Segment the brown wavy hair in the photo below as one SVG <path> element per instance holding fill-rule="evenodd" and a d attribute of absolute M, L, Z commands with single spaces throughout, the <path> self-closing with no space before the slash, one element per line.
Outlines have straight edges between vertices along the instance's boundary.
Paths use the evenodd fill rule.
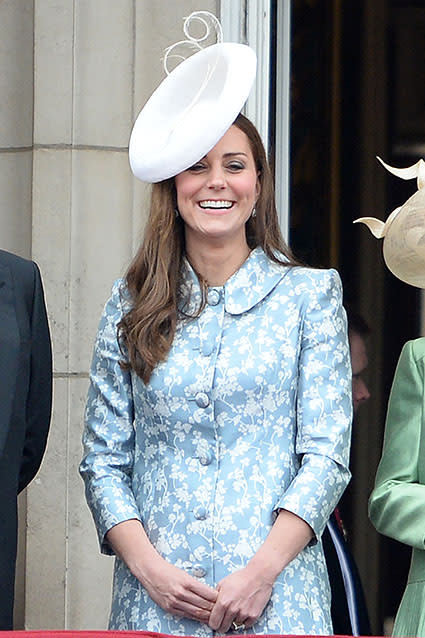
<path fill-rule="evenodd" d="M 144 382 L 148 382 L 156 365 L 166 359 L 173 342 L 178 319 L 189 317 L 178 309 L 181 304 L 179 285 L 181 270 L 185 249 L 184 224 L 180 216 L 176 216 L 177 195 L 173 177 L 152 185 L 150 211 L 142 243 L 127 272 L 126 283 L 132 302 L 132 308 L 118 324 L 118 337 L 121 348 L 126 351 L 128 361 L 121 362 L 123 369 L 133 369 Z M 240 113 L 233 124 L 247 135 L 259 176 L 260 192 L 256 202 L 256 215 L 246 222 L 246 236 L 248 245 L 251 249 L 260 246 L 272 261 L 289 266 L 302 265 L 296 261 L 281 235 L 275 203 L 273 180 L 260 135 L 248 118 Z M 194 317 L 198 316 L 204 307 L 208 283 L 199 276 L 202 294 L 202 301 Z"/>

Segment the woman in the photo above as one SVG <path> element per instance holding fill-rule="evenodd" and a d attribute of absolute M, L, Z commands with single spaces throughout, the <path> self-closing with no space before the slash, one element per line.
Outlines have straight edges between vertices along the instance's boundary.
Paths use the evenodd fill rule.
<path fill-rule="evenodd" d="M 425 338 L 419 338 L 405 344 L 401 353 L 394 379 L 389 402 L 385 431 L 383 452 L 376 476 L 375 487 L 370 497 L 369 512 L 371 520 L 378 531 L 412 547 L 412 559 L 406 589 L 397 614 L 393 631 L 393 636 L 425 636 L 425 607 L 424 603 L 425 581 L 425 548 L 424 544 L 425 510 L 425 433 L 424 410 L 425 358 Z"/>
<path fill-rule="evenodd" d="M 279 233 L 270 172 L 259 134 L 247 118 L 240 114 L 218 143 L 199 162 L 170 179 L 153 185 L 150 215 L 142 245 L 124 280 L 117 282 L 103 314 L 94 353 L 84 435 L 85 455 L 81 469 L 103 552 L 117 554 L 110 627 L 202 636 L 228 632 L 332 634 L 329 606 L 329 584 L 319 536 L 349 479 L 348 462 L 351 418 L 350 365 L 339 278 L 335 271 L 313 270 L 296 265 Z"/>
<path fill-rule="evenodd" d="M 425 338 L 406 342 L 401 352 L 393 382 L 388 407 L 382 455 L 376 476 L 374 489 L 369 500 L 369 516 L 378 531 L 412 547 L 413 551 L 407 585 L 398 611 L 393 630 L 393 636 L 425 636 L 425 547 L 424 543 L 425 507 L 424 388 L 424 372 Z M 405 168 L 395 168 L 378 159 L 390 173 L 404 179 L 417 179 L 418 190 L 401 206 L 392 211 L 385 223 L 373 217 L 362 217 L 357 220 L 365 224 L 376 238 L 383 239 L 383 256 L 388 269 L 401 281 L 419 288 L 425 289 L 425 254 L 423 250 L 425 235 L 425 162 L 421 159 L 412 166 Z"/>
<path fill-rule="evenodd" d="M 375 486 L 369 500 L 369 516 L 378 531 L 412 547 L 413 551 L 407 586 L 397 614 L 393 632 L 393 636 L 425 636 L 425 609 L 424 600 L 425 586 L 425 551 L 424 538 L 425 516 L 425 461 L 423 409 L 424 405 L 424 371 L 425 339 L 421 338 L 406 343 L 402 349 L 392 386 L 387 413 L 383 450 L 375 481 Z M 418 189 L 403 205 L 392 211 L 385 223 L 375 218 L 366 217 L 355 220 L 365 224 L 376 238 L 383 239 L 383 256 L 388 269 L 401 281 L 419 288 L 425 289 L 425 254 L 423 248 L 425 236 L 425 162 L 421 159 L 415 164 L 406 168 L 395 168 L 378 159 L 390 173 L 406 180 L 416 178 Z"/>

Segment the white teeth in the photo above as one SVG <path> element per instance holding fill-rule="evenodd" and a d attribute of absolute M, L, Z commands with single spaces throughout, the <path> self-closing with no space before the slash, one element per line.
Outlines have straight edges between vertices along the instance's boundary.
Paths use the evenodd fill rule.
<path fill-rule="evenodd" d="M 232 207 L 233 203 L 233 202 L 226 200 L 206 200 L 199 202 L 200 207 L 203 208 L 211 208 L 218 209 L 225 208 L 227 209 Z"/>

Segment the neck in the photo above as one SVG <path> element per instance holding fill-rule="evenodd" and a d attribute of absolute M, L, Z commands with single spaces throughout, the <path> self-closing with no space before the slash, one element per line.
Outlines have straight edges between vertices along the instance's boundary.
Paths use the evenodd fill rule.
<path fill-rule="evenodd" d="M 238 270 L 248 257 L 250 249 L 245 240 L 237 246 L 233 245 L 191 246 L 189 241 L 186 244 L 186 254 L 189 261 L 196 272 L 201 275 L 210 286 L 222 286 Z"/>

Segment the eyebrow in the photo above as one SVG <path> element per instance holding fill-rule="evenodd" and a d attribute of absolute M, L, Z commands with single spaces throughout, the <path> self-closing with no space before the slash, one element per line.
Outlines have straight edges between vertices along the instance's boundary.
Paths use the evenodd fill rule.
<path fill-rule="evenodd" d="M 248 157 L 247 153 L 241 151 L 238 151 L 234 152 L 229 152 L 224 154 L 223 157 L 225 158 L 237 156 L 243 156 Z M 207 155 L 207 154 L 201 159 L 206 159 Z"/>
<path fill-rule="evenodd" d="M 233 152 L 225 153 L 223 157 L 228 157 L 238 155 L 242 155 L 247 157 L 247 154 L 241 151 L 237 152 Z"/>

